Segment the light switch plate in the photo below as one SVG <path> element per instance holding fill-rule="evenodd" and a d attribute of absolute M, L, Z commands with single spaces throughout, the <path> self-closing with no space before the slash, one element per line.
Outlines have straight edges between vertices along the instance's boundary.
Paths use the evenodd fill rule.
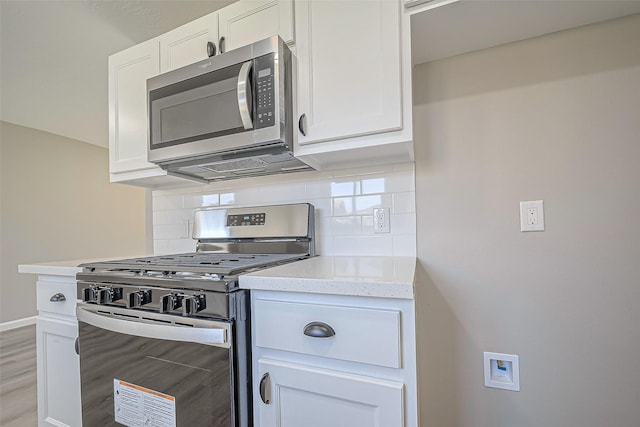
<path fill-rule="evenodd" d="M 543 200 L 539 200 L 535 201 L 526 201 L 520 202 L 520 219 L 521 231 L 525 232 L 528 231 L 544 231 L 544 217 Z"/>

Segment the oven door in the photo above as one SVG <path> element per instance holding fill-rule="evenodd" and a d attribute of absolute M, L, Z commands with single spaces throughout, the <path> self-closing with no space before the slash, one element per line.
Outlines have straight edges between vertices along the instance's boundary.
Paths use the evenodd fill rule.
<path fill-rule="evenodd" d="M 77 307 L 81 375 L 82 417 L 84 426 L 146 426 L 163 427 L 186 426 L 236 426 L 236 420 L 234 391 L 232 329 L 231 323 L 142 312 L 132 310 L 82 304 Z"/>

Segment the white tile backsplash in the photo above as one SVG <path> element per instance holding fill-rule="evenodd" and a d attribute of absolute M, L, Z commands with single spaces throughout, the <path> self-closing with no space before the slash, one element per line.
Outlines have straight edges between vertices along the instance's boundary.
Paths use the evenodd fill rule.
<path fill-rule="evenodd" d="M 228 181 L 183 189 L 157 190 L 153 192 L 154 253 L 159 254 L 189 252 L 195 250 L 195 243 L 187 237 L 191 232 L 195 210 L 199 208 L 261 205 L 306 202 L 313 204 L 316 212 L 316 249 L 320 255 L 415 256 L 416 252 L 415 178 L 413 163 L 402 164 L 335 171 L 315 171 Z M 390 233 L 374 234 L 372 210 L 377 207 L 390 207 Z"/>
<path fill-rule="evenodd" d="M 402 213 L 415 213 L 415 192 L 411 191 L 412 192 L 405 192 L 393 193 L 392 197 L 393 199 L 393 213 L 399 214 Z"/>

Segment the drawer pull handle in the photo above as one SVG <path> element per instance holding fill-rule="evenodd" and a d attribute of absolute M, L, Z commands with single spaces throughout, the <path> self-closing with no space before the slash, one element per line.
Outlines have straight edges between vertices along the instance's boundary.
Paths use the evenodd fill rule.
<path fill-rule="evenodd" d="M 335 331 L 332 327 L 325 323 L 321 322 L 311 322 L 304 327 L 304 334 L 310 337 L 317 338 L 329 338 L 335 336 Z"/>
<path fill-rule="evenodd" d="M 79 337 L 76 337 L 74 345 L 74 348 L 77 355 L 79 355 Z"/>
<path fill-rule="evenodd" d="M 61 293 L 56 293 L 50 298 L 50 302 L 62 302 L 66 301 L 66 297 Z"/>
<path fill-rule="evenodd" d="M 260 382 L 259 391 L 261 399 L 265 404 L 270 404 L 271 396 L 270 384 L 270 380 L 269 373 L 265 373 L 262 377 Z"/>

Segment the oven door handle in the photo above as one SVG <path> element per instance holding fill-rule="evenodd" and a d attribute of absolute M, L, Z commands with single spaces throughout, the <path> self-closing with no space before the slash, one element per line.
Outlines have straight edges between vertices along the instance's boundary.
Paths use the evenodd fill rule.
<path fill-rule="evenodd" d="M 209 321 L 210 327 L 197 327 L 179 326 L 163 323 L 154 324 L 151 320 L 145 321 L 137 317 L 117 318 L 109 314 L 99 314 L 77 305 L 76 312 L 78 321 L 83 322 L 98 328 L 140 337 L 164 340 L 204 344 L 226 348 L 230 348 L 229 335 L 230 326 L 226 323 Z M 180 323 L 190 324 L 189 318 Z M 164 318 L 169 319 L 174 316 L 167 316 Z"/>

